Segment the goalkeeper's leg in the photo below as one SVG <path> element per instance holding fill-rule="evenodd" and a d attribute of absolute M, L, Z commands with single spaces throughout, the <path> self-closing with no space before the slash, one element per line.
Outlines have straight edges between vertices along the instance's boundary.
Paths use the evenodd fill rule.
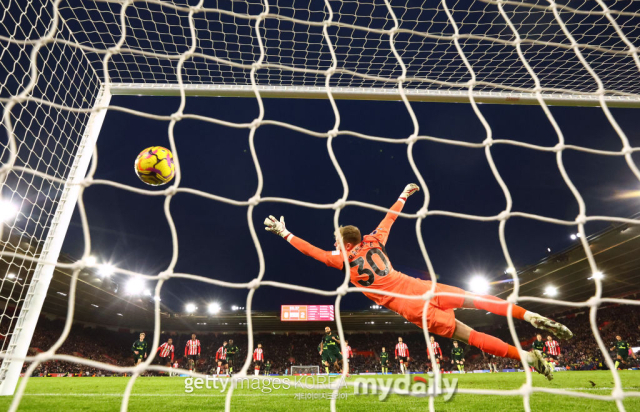
<path fill-rule="evenodd" d="M 465 291 L 462 289 L 443 284 L 436 284 L 436 292 L 444 292 L 457 294 L 457 296 L 447 296 L 439 295 L 433 298 L 430 304 L 444 310 L 459 308 L 475 309 L 487 311 L 502 316 L 508 316 L 509 304 L 504 300 L 494 296 L 488 295 L 480 295 Z M 517 305 L 512 305 L 512 314 L 513 318 L 523 320 L 530 323 L 536 328 L 545 330 L 552 333 L 559 338 L 564 340 L 573 338 L 573 334 L 566 326 L 533 312 L 528 311 Z M 424 281 L 426 286 L 430 286 L 430 282 Z"/>
<path fill-rule="evenodd" d="M 529 352 L 523 350 L 519 351 L 515 346 L 510 345 L 503 341 L 494 337 L 474 330 L 456 319 L 456 326 L 452 338 L 458 340 L 462 341 L 478 348 L 484 352 L 500 357 L 514 359 L 524 363 L 525 361 L 534 368 L 537 372 L 542 374 L 549 380 L 553 380 L 553 372 L 551 367 L 543 358 L 541 352 L 536 350 Z"/>

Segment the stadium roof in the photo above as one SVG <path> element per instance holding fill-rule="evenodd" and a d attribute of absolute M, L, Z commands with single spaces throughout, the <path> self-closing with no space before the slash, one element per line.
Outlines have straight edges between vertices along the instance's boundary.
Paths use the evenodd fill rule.
<path fill-rule="evenodd" d="M 83 271 L 79 276 L 76 294 L 75 320 L 112 327 L 151 330 L 154 322 L 153 314 L 154 302 L 150 296 L 132 296 L 126 294 L 116 278 L 101 277 L 96 271 Z M 602 296 L 622 298 L 640 293 L 640 227 L 621 224 L 608 229 L 587 238 L 600 271 L 604 274 Z M 536 264 L 518 271 L 521 296 L 546 297 L 543 290 L 550 285 L 556 286 L 558 292 L 556 299 L 572 302 L 586 301 L 595 294 L 595 283 L 583 249 L 578 239 L 573 247 L 547 257 Z M 245 310 L 223 311 L 215 315 L 201 315 L 173 313 L 161 304 L 162 331 L 192 331 L 205 332 L 246 331 Z M 341 317 L 345 330 L 371 331 L 398 330 L 418 330 L 398 315 L 385 309 L 379 310 L 343 311 Z M 66 317 L 71 274 L 70 270 L 56 269 L 44 304 L 43 313 L 62 318 Z M 258 312 L 252 314 L 254 331 L 306 331 L 324 328 L 323 322 L 281 322 L 279 312 Z M 30 282 L 31 270 L 24 276 L 25 265 L 15 260 L 9 262 L 3 259 L 0 268 L 5 275 L 1 288 L 2 299 L 11 296 L 8 308 L 23 300 L 24 290 L 19 297 L 14 292 L 23 288 L 12 288 L 15 282 Z M 506 322 L 498 316 L 475 310 L 457 310 L 456 317 L 470 326 L 479 327 Z M 550 315 L 571 309 L 565 306 L 534 302 L 522 302 L 527 309 Z M 494 283 L 491 293 L 504 298 L 512 292 L 512 284 L 508 281 L 511 275 L 505 274 L 502 282 Z M 12 279 L 8 278 L 10 273 L 23 273 Z M 70 261 L 69 256 L 61 256 L 61 261 Z M 6 310 L 5 315 L 9 316 L 12 311 Z"/>
<path fill-rule="evenodd" d="M 616 224 L 587 238 L 599 272 L 604 276 L 602 280 L 602 297 L 621 298 L 636 296 L 640 291 L 640 227 L 636 225 Z M 520 283 L 520 296 L 550 297 L 544 295 L 546 286 L 554 286 L 559 291 L 555 299 L 571 302 L 585 302 L 596 294 L 595 281 L 580 239 L 575 239 L 575 245 L 559 253 L 551 255 L 539 262 L 517 272 Z M 570 309 L 572 307 L 527 301 L 521 303 L 528 309 L 541 313 L 556 313 Z M 512 283 L 504 283 L 505 289 L 495 295 L 505 298 L 513 291 Z"/>

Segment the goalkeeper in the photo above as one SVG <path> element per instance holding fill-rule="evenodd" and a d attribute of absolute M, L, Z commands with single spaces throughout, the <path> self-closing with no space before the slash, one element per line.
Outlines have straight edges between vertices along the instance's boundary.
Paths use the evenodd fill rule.
<path fill-rule="evenodd" d="M 396 312 L 421 328 L 425 301 L 394 297 L 368 292 L 368 290 L 376 290 L 408 295 L 422 295 L 431 290 L 432 282 L 411 277 L 394 270 L 387 256 L 386 245 L 391 227 L 408 198 L 420 189 L 416 184 L 409 184 L 405 188 L 391 210 L 372 233 L 363 237 L 356 226 L 342 226 L 336 234 L 341 237 L 350 267 L 350 277 L 353 284 L 362 290 L 365 295 L 376 303 Z M 459 296 L 435 296 L 428 303 L 426 318 L 429 332 L 445 337 L 455 339 L 477 347 L 487 353 L 520 361 L 524 359 L 540 373 L 549 379 L 553 379 L 552 370 L 539 351 L 520 352 L 514 347 L 497 338 L 474 330 L 456 319 L 453 308 L 465 308 L 482 310 L 507 317 L 508 306 L 505 301 L 494 296 L 474 294 L 459 288 L 437 283 L 435 289 L 436 293 L 454 293 Z M 344 262 L 337 238 L 335 245 L 338 250 L 324 251 L 295 236 L 286 229 L 283 216 L 279 221 L 270 215 L 265 221 L 266 229 L 282 237 L 302 253 L 339 270 L 343 270 Z M 531 323 L 534 327 L 545 330 L 562 339 L 570 339 L 574 334 L 565 326 L 540 315 L 527 311 L 520 306 L 512 305 L 512 317 Z M 488 300 L 482 302 L 479 297 Z"/>

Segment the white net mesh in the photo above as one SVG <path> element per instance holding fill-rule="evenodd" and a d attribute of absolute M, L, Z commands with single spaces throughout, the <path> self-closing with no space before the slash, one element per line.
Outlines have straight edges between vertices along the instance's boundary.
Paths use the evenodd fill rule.
<path fill-rule="evenodd" d="M 372 88 L 397 89 L 399 76 L 404 75 L 403 87 L 408 94 L 428 92 L 445 96 L 466 90 L 473 77 L 475 93 L 530 93 L 536 84 L 522 62 L 515 44 L 514 29 L 519 33 L 519 49 L 538 77 L 540 85 L 546 93 L 590 97 L 600 88 L 572 48 L 572 41 L 577 44 L 602 83 L 605 94 L 615 100 L 635 100 L 639 85 L 629 73 L 636 71 L 637 55 L 631 46 L 639 38 L 637 8 L 629 1 L 609 2 L 606 14 L 597 2 L 571 1 L 556 6 L 561 21 L 557 20 L 552 9 L 545 0 L 529 2 L 503 2 L 504 17 L 498 10 L 498 1 L 401 2 L 387 6 L 382 1 L 353 1 L 327 2 L 332 12 L 331 23 L 326 26 L 331 45 L 322 33 L 330 11 L 323 0 L 294 1 L 282 4 L 256 1 L 206 1 L 191 20 L 196 40 L 192 45 L 187 5 L 196 6 L 196 1 L 142 2 L 125 9 L 126 35 L 122 37 L 121 2 L 72 1 L 61 4 L 59 10 L 81 45 L 92 48 L 87 55 L 95 70 L 102 70 L 102 58 L 106 48 L 119 46 L 122 50 L 111 58 L 108 73 L 114 83 L 167 85 L 179 82 L 176 70 L 180 55 L 193 47 L 192 54 L 181 69 L 181 80 L 186 85 L 250 86 L 252 65 L 260 60 L 260 69 L 253 77 L 258 86 L 320 87 L 356 88 L 371 92 Z M 324 74 L 331 66 L 335 71 L 329 79 Z M 564 32 L 565 28 L 575 36 L 570 42 Z M 466 61 L 474 68 L 474 75 L 466 68 Z M 389 40 L 390 31 L 394 33 L 393 48 Z M 615 17 L 617 28 L 609 21 Z"/>
<path fill-rule="evenodd" d="M 166 196 L 165 211 L 172 236 L 173 252 L 170 266 L 156 277 L 119 269 L 118 273 L 156 280 L 155 298 L 168 279 L 182 278 L 249 291 L 246 306 L 249 355 L 254 351 L 251 306 L 255 288 L 265 285 L 336 297 L 336 319 L 339 335 L 344 335 L 339 311 L 342 295 L 361 291 L 348 285 L 348 277 L 338 289 L 328 291 L 263 280 L 264 259 L 253 224 L 253 207 L 262 202 L 284 202 L 311 208 L 335 210 L 334 225 L 337 230 L 341 209 L 348 205 L 387 211 L 386 207 L 348 200 L 349 185 L 331 149 L 334 137 L 344 135 L 408 146 L 407 158 L 426 197 L 418 214 L 401 214 L 402 218 L 415 219 L 420 249 L 430 273 L 435 273 L 420 233 L 421 224 L 427 216 L 442 215 L 462 219 L 499 222 L 499 239 L 515 285 L 509 303 L 536 301 L 571 307 L 589 307 L 592 331 L 616 385 L 608 396 L 533 386 L 529 370 L 525 386 L 518 390 L 458 389 L 459 393 L 522 396 L 525 410 L 534 391 L 614 402 L 623 411 L 622 400 L 639 392 L 625 392 L 595 323 L 598 305 L 605 302 L 640 305 L 639 301 L 603 298 L 601 280 L 595 277 L 595 296 L 581 303 L 519 295 L 519 284 L 505 239 L 506 220 L 514 216 L 578 228 L 592 272 L 598 272 L 583 227 L 589 221 L 639 222 L 621 217 L 587 215 L 584 200 L 565 171 L 562 160 L 565 149 L 625 158 L 632 173 L 640 180 L 640 173 L 631 155 L 640 149 L 631 145 L 606 105 L 615 99 L 638 101 L 640 60 L 633 44 L 638 43 L 640 14 L 633 2 L 573 1 L 566 2 L 452 1 L 394 4 L 384 1 L 369 2 L 297 1 L 280 7 L 276 2 L 246 2 L 84 1 L 26 2 L 9 1 L 1 18 L 0 47 L 3 123 L 7 133 L 0 172 L 4 180 L 2 196 L 22 203 L 19 217 L 4 223 L 0 257 L 14 267 L 16 276 L 2 280 L 4 308 L 0 322 L 5 364 L 13 358 L 22 359 L 8 343 L 21 329 L 18 319 L 40 268 L 52 266 L 74 268 L 65 331 L 52 349 L 31 358 L 27 376 L 43 361 L 58 359 L 120 372 L 133 372 L 121 403 L 126 410 L 135 380 L 145 369 L 170 370 L 149 364 L 152 358 L 139 367 L 120 367 L 55 353 L 67 337 L 74 318 L 75 284 L 91 253 L 88 219 L 82 206 L 82 191 L 89 185 L 107 185 L 145 195 Z M 99 99 L 115 83 L 174 84 L 182 95 L 182 105 L 170 116 L 160 116 L 113 106 L 107 108 L 170 122 L 169 137 L 178 168 L 174 183 L 163 191 L 149 191 L 106 180 L 92 180 L 96 161 L 85 179 L 69 176 L 92 116 L 105 111 Z M 217 201 L 247 207 L 247 219 L 261 268 L 251 283 L 235 283 L 172 271 L 178 260 L 178 242 L 169 206 L 172 198 L 186 192 Z M 182 187 L 174 130 L 176 122 L 189 118 L 247 130 L 259 182 L 254 196 L 245 200 L 231 199 Z M 254 145 L 255 130 L 268 124 L 327 139 L 327 150 L 343 185 L 343 196 L 327 205 L 282 198 L 261 198 L 262 176 Z M 414 163 L 412 149 L 420 139 L 482 150 L 505 197 L 505 209 L 496 216 L 481 216 L 429 209 L 428 186 Z M 492 159 L 491 146 L 500 144 L 556 153 L 557 167 L 580 208 L 575 221 L 513 211 L 510 193 Z M 406 139 L 393 139 L 342 130 L 332 87 L 382 88 L 403 102 L 415 128 Z M 558 142 L 554 147 L 537 146 L 512 140 L 496 140 L 475 101 L 482 92 L 527 93 L 536 99 L 556 133 Z M 459 92 L 467 98 L 487 134 L 482 144 L 422 135 L 407 95 L 425 88 L 445 93 Z M 563 135 L 544 99 L 558 93 L 596 100 L 620 139 L 620 151 L 607 151 L 565 145 Z M 318 87 L 330 100 L 336 120 L 327 133 L 321 133 L 264 118 L 260 88 L 274 86 Z M 185 89 L 197 84 L 248 86 L 260 107 L 258 118 L 246 125 L 185 113 Z M 64 264 L 43 258 L 46 236 L 50 235 L 57 204 L 68 188 L 78 188 L 86 249 L 83 262 Z M 156 352 L 160 334 L 158 299 L 151 354 Z M 28 379 L 22 379 L 10 410 L 14 411 L 20 404 Z M 520 346 L 511 315 L 508 323 L 516 346 Z M 248 356 L 237 377 L 245 376 L 251 360 Z M 426 306 L 434 293 L 406 298 L 424 300 Z M 226 408 L 230 408 L 234 387 L 227 393 Z"/>

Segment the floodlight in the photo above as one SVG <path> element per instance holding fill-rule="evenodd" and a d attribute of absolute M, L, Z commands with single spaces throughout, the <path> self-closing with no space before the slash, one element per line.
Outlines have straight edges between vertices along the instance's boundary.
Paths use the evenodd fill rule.
<path fill-rule="evenodd" d="M 0 222 L 6 222 L 14 218 L 18 214 L 19 210 L 18 206 L 6 200 L 2 200 L 0 203 Z"/>
<path fill-rule="evenodd" d="M 137 295 L 141 293 L 144 289 L 145 287 L 144 281 L 140 278 L 134 277 L 129 280 L 126 285 L 125 289 L 128 294 L 133 295 Z"/>
<path fill-rule="evenodd" d="M 482 276 L 474 276 L 469 283 L 471 292 L 481 294 L 486 294 L 489 290 L 489 283 L 487 279 Z"/>
<path fill-rule="evenodd" d="M 215 303 L 210 303 L 208 306 L 208 312 L 211 314 L 216 314 L 220 312 L 221 308 L 219 304 Z"/>
<path fill-rule="evenodd" d="M 109 264 L 104 264 L 102 265 L 101 265 L 98 271 L 98 275 L 104 278 L 107 277 L 111 276 L 114 272 L 115 267 Z"/>

